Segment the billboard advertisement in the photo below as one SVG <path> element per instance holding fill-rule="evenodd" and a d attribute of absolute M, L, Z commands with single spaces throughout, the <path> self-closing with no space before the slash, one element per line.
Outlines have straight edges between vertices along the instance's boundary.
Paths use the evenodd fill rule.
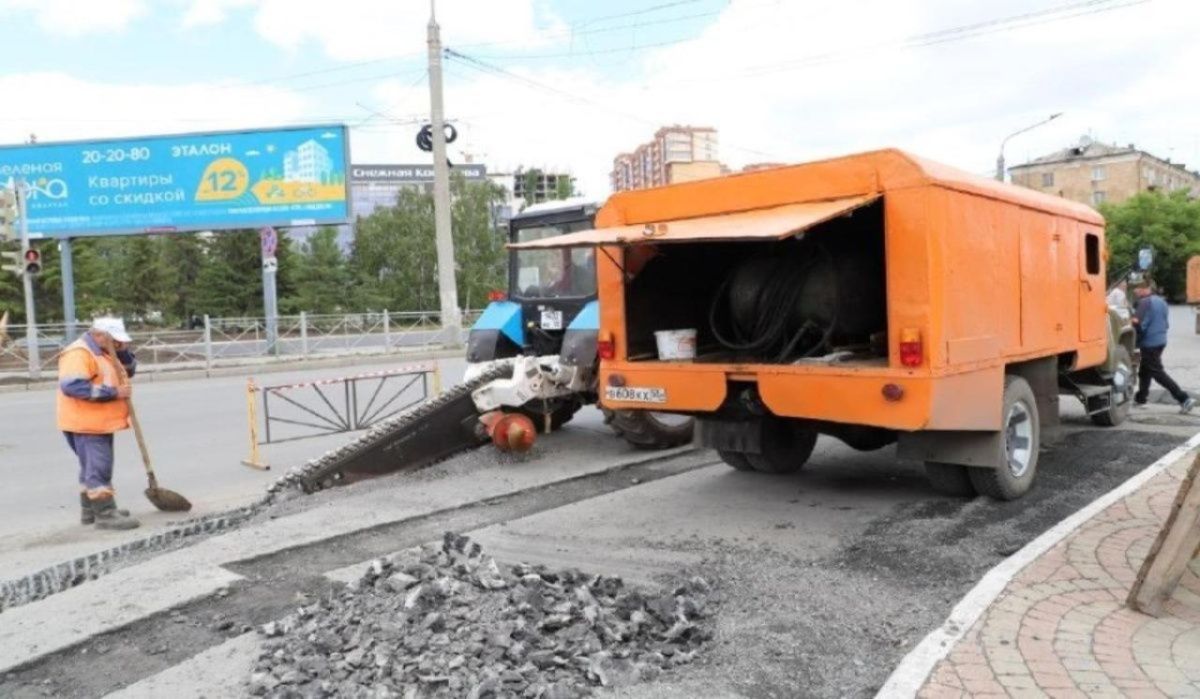
<path fill-rule="evenodd" d="M 66 143 L 46 143 L 0 147 L 0 184 L 7 186 L 22 178 L 28 187 L 27 207 L 31 237 L 66 237 L 346 223 L 349 210 L 347 177 L 348 139 L 344 125 L 299 127 L 239 132 L 205 133 Z"/>

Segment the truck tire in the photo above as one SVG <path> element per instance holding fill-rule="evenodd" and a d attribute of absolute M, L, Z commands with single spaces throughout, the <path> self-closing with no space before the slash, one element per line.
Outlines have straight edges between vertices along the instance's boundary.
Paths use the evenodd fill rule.
<path fill-rule="evenodd" d="M 762 432 L 761 453 L 744 455 L 753 468 L 759 472 L 775 474 L 784 474 L 796 472 L 803 467 L 811 455 L 816 443 L 818 435 L 817 430 L 797 421 L 769 418 L 764 422 Z"/>
<path fill-rule="evenodd" d="M 1137 378 L 1133 370 L 1133 361 L 1129 349 L 1123 345 L 1119 345 L 1116 350 L 1116 368 L 1111 387 L 1112 394 L 1110 401 L 1123 400 L 1119 404 L 1111 405 L 1107 410 L 1090 415 L 1091 421 L 1096 425 L 1104 427 L 1111 427 L 1116 426 L 1124 422 L 1128 415 L 1131 407 Z"/>
<path fill-rule="evenodd" d="M 925 469 L 928 481 L 934 490 L 945 495 L 973 497 L 976 493 L 966 466 L 961 465 L 935 462 L 925 462 Z"/>
<path fill-rule="evenodd" d="M 1002 465 L 996 468 L 976 467 L 968 468 L 970 479 L 977 492 L 997 500 L 1016 500 L 1030 490 L 1036 477 L 1040 443 L 1040 423 L 1035 394 L 1023 378 L 1008 374 L 1005 378 L 1002 415 L 1004 420 L 999 442 L 1001 451 L 997 459 Z"/>
<path fill-rule="evenodd" d="M 691 417 L 672 416 L 678 420 L 669 420 L 652 411 L 632 410 L 613 410 L 603 409 L 604 420 L 616 433 L 637 449 L 656 450 L 675 447 L 691 443 L 693 437 L 695 421 Z"/>
<path fill-rule="evenodd" d="M 726 464 L 739 471 L 751 471 L 755 470 L 745 454 L 741 452 L 718 450 L 718 455 Z"/>

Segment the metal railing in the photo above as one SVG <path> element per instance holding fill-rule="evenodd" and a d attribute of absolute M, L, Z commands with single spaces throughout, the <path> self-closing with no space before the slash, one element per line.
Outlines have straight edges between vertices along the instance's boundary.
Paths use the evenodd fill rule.
<path fill-rule="evenodd" d="M 259 317 L 204 317 L 202 326 L 190 329 L 152 328 L 129 328 L 140 371 L 150 372 L 174 369 L 204 369 L 281 358 L 397 353 L 461 345 L 467 330 L 479 316 L 480 311 L 463 311 L 463 334 L 455 337 L 441 325 L 439 312 L 390 312 L 386 310 L 378 312 L 278 316 L 275 342 L 268 337 L 266 318 Z M 53 377 L 56 367 L 58 353 L 90 326 L 86 320 L 71 326 L 60 324 L 38 324 L 37 331 L 38 372 L 31 372 L 25 326 L 10 324 L 0 336 L 0 385 Z"/>

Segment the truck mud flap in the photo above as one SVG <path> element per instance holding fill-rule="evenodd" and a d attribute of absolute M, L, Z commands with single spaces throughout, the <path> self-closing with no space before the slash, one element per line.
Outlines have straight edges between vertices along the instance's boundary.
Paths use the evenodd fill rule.
<path fill-rule="evenodd" d="M 755 454 L 762 454 L 762 435 L 763 425 L 761 420 L 712 420 L 696 418 L 696 443 L 704 447 L 720 451 Z"/>

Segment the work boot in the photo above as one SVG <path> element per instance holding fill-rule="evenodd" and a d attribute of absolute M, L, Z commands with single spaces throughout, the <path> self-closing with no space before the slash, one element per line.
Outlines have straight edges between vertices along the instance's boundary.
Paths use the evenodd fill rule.
<path fill-rule="evenodd" d="M 81 518 L 81 524 L 86 525 L 94 524 L 96 518 L 93 509 L 92 502 L 85 492 L 80 492 Z M 131 513 L 127 510 L 116 508 L 117 515 L 124 517 L 129 517 Z"/>
<path fill-rule="evenodd" d="M 115 501 L 111 498 L 102 500 L 93 500 L 91 503 L 97 529 L 108 530 L 127 530 L 139 527 L 141 522 L 127 515 L 121 515 L 115 505 Z"/>
<path fill-rule="evenodd" d="M 1185 401 L 1181 403 L 1180 414 L 1187 414 L 1191 412 L 1194 408 L 1196 404 L 1195 399 L 1189 396 Z"/>

